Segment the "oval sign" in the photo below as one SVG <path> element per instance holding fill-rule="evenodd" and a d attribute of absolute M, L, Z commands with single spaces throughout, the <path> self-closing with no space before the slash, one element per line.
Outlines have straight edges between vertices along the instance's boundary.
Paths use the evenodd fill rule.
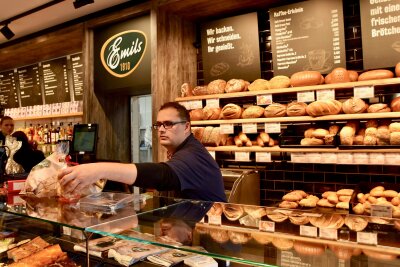
<path fill-rule="evenodd" d="M 132 73 L 139 65 L 142 59 L 146 49 L 147 43 L 147 39 L 145 33 L 141 31 L 133 30 L 129 30 L 117 34 L 109 38 L 103 45 L 100 54 L 101 60 L 104 67 L 111 75 L 121 78 L 126 76 Z"/>

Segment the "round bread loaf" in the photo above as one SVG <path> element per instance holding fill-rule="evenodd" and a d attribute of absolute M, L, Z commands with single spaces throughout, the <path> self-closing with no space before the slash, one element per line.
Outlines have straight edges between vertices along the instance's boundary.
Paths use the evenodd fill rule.
<path fill-rule="evenodd" d="M 390 132 L 400 132 L 400 122 L 394 122 L 390 124 L 389 127 Z"/>
<path fill-rule="evenodd" d="M 287 109 L 286 111 L 288 116 L 302 116 L 306 115 L 306 110 L 307 104 L 302 102 L 292 102 L 287 105 Z"/>
<path fill-rule="evenodd" d="M 207 93 L 210 94 L 221 94 L 225 92 L 226 83 L 227 82 L 221 79 L 219 79 L 210 82 L 207 87 Z"/>
<path fill-rule="evenodd" d="M 263 116 L 264 114 L 264 108 L 259 106 L 250 106 L 244 110 L 242 114 L 242 118 L 258 118 Z"/>
<path fill-rule="evenodd" d="M 251 91 L 269 90 L 270 88 L 270 84 L 268 80 L 260 79 L 256 79 L 249 85 L 248 86 L 248 90 Z"/>
<path fill-rule="evenodd" d="M 192 121 L 198 121 L 203 119 L 203 109 L 194 109 L 189 112 L 191 122 Z"/>
<path fill-rule="evenodd" d="M 353 139 L 355 135 L 355 129 L 349 126 L 344 126 L 341 130 L 339 134 L 340 138 L 340 143 L 343 145 L 352 145 L 353 143 Z"/>
<path fill-rule="evenodd" d="M 266 107 L 264 112 L 264 116 L 268 118 L 269 117 L 282 117 L 286 116 L 286 112 L 287 106 L 283 104 L 276 103 L 272 103 Z"/>
<path fill-rule="evenodd" d="M 251 234 L 249 233 L 245 233 L 239 232 L 231 231 L 227 234 L 229 234 L 229 238 L 232 242 L 234 244 L 244 244 L 248 242 L 251 238 Z"/>
<path fill-rule="evenodd" d="M 272 240 L 272 244 L 277 248 L 281 250 L 290 250 L 293 246 L 293 240 L 288 239 L 279 237 L 274 237 Z"/>
<path fill-rule="evenodd" d="M 400 62 L 398 63 L 397 63 L 395 67 L 395 71 L 396 77 L 400 77 Z"/>
<path fill-rule="evenodd" d="M 231 204 L 224 204 L 223 207 L 223 212 L 225 216 L 228 220 L 233 221 L 237 220 L 243 215 L 244 211 L 241 205 Z"/>
<path fill-rule="evenodd" d="M 246 214 L 250 215 L 253 218 L 258 219 L 266 215 L 266 209 L 264 207 L 252 206 L 243 206 L 243 208 Z"/>
<path fill-rule="evenodd" d="M 392 111 L 396 112 L 400 111 L 400 96 L 396 97 L 391 101 L 390 107 Z"/>
<path fill-rule="evenodd" d="M 244 91 L 246 86 L 246 82 L 244 80 L 240 79 L 230 79 L 226 84 L 225 88 L 225 92 L 227 93 L 240 92 Z"/>
<path fill-rule="evenodd" d="M 320 72 L 316 71 L 302 71 L 293 74 L 290 79 L 292 87 L 296 87 L 305 86 L 317 85 L 321 84 L 323 80 L 320 78 L 323 78 Z"/>
<path fill-rule="evenodd" d="M 181 97 L 183 97 L 192 96 L 193 94 L 193 90 L 192 86 L 188 83 L 183 83 L 181 86 Z"/>
<path fill-rule="evenodd" d="M 325 136 L 330 134 L 328 130 L 322 128 L 318 128 L 312 132 L 312 137 L 321 139 L 325 138 Z"/>
<path fill-rule="evenodd" d="M 191 127 L 192 132 L 195 138 L 201 142 L 202 140 L 203 135 L 205 127 Z"/>
<path fill-rule="evenodd" d="M 210 126 L 206 126 L 204 129 L 202 138 L 201 142 L 202 144 L 206 144 L 210 138 L 214 127 Z"/>
<path fill-rule="evenodd" d="M 298 207 L 298 206 L 297 202 L 291 201 L 287 201 L 286 200 L 282 201 L 279 205 L 280 208 L 294 209 Z"/>
<path fill-rule="evenodd" d="M 377 129 L 377 135 L 376 135 L 378 139 L 385 140 L 389 140 L 390 138 L 390 131 L 388 126 L 382 125 L 384 126 L 379 126 Z"/>
<path fill-rule="evenodd" d="M 377 143 L 377 137 L 375 136 L 365 135 L 367 136 L 364 136 L 363 144 L 366 145 L 376 145 Z"/>
<path fill-rule="evenodd" d="M 229 235 L 227 230 L 219 229 L 209 229 L 209 234 L 212 239 L 218 243 L 224 243 L 228 241 L 229 239 Z"/>
<path fill-rule="evenodd" d="M 311 217 L 310 220 L 311 224 L 315 226 L 320 228 L 339 229 L 344 224 L 344 220 L 342 216 L 339 214 L 324 214 L 320 217 Z"/>
<path fill-rule="evenodd" d="M 279 213 L 270 213 L 272 214 L 267 214 L 267 217 L 271 220 L 275 222 L 281 222 L 285 221 L 288 217 L 289 216 Z"/>
<path fill-rule="evenodd" d="M 309 104 L 306 109 L 307 114 L 314 117 L 328 115 L 335 115 L 340 113 L 342 108 L 342 103 L 336 100 L 318 100 Z"/>
<path fill-rule="evenodd" d="M 359 75 L 358 80 L 359 81 L 363 81 L 380 79 L 393 78 L 394 76 L 393 72 L 383 69 L 379 69 L 377 70 L 373 70 L 365 72 Z"/>
<path fill-rule="evenodd" d="M 273 237 L 266 234 L 267 233 L 259 232 L 253 232 L 251 235 L 254 240 L 258 243 L 264 245 L 268 244 L 268 243 L 272 242 L 273 238 Z"/>
<path fill-rule="evenodd" d="M 286 76 L 280 75 L 276 76 L 269 80 L 270 88 L 270 89 L 274 89 L 287 88 L 290 86 L 290 78 Z"/>
<path fill-rule="evenodd" d="M 304 225 L 308 223 L 309 223 L 309 218 L 306 216 L 289 216 L 289 220 L 292 221 L 290 222 L 296 225 Z"/>
<path fill-rule="evenodd" d="M 393 145 L 400 145 L 400 132 L 394 132 L 390 133 L 390 144 Z"/>
<path fill-rule="evenodd" d="M 368 106 L 362 99 L 353 97 L 344 102 L 342 106 L 343 112 L 347 114 L 355 114 L 362 113 L 367 110 Z"/>
<path fill-rule="evenodd" d="M 345 68 L 339 67 L 334 69 L 333 69 L 331 73 L 331 83 L 339 83 L 350 82 L 350 77 L 348 72 Z"/>
<path fill-rule="evenodd" d="M 389 112 L 391 111 L 390 107 L 388 107 L 388 105 L 384 103 L 376 103 L 378 104 L 373 104 L 368 107 L 367 112 L 370 113 Z"/>
<path fill-rule="evenodd" d="M 353 82 L 358 81 L 358 76 L 359 78 L 358 72 L 357 72 L 353 70 L 348 70 L 350 81 Z"/>
<path fill-rule="evenodd" d="M 193 88 L 192 92 L 194 96 L 208 95 L 206 94 L 208 94 L 207 90 L 207 86 L 197 86 Z"/>
<path fill-rule="evenodd" d="M 203 120 L 218 120 L 220 118 L 221 114 L 221 108 L 212 107 L 208 106 L 205 106 L 203 109 Z"/>
<path fill-rule="evenodd" d="M 304 137 L 307 138 L 312 138 L 312 135 L 315 130 L 315 128 L 308 128 L 304 133 Z"/>
<path fill-rule="evenodd" d="M 221 138 L 220 129 L 219 127 L 212 127 L 211 132 L 206 140 L 204 140 L 204 133 L 203 136 L 203 141 L 202 143 L 206 146 L 211 146 L 216 147 L 214 146 L 219 146 L 220 142 L 221 142 Z M 206 127 L 206 128 L 207 129 L 209 126 Z"/>
<path fill-rule="evenodd" d="M 357 231 L 357 232 L 360 231 L 364 230 L 367 226 L 368 225 L 368 221 L 365 218 L 358 216 L 347 215 L 345 218 L 345 222 L 346 226 L 348 226 L 350 230 Z"/>
<path fill-rule="evenodd" d="M 223 107 L 221 112 L 223 120 L 224 119 L 239 119 L 241 116 L 242 112 L 242 108 L 236 104 L 230 103 Z"/>
<path fill-rule="evenodd" d="M 324 79 L 325 84 L 331 84 L 332 82 L 332 74 L 330 73 L 325 76 L 325 81 Z"/>
<path fill-rule="evenodd" d="M 298 253 L 304 255 L 317 256 L 322 255 L 325 251 L 325 245 L 321 244 L 308 242 L 296 240 L 294 243 L 294 250 Z"/>

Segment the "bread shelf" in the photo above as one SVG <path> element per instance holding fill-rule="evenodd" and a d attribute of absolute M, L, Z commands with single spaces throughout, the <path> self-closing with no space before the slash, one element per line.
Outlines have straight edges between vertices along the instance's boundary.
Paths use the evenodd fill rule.
<path fill-rule="evenodd" d="M 287 152 L 304 153 L 357 153 L 355 152 L 362 153 L 382 153 L 387 152 L 400 153 L 400 148 L 371 149 L 350 149 L 328 148 L 280 148 L 279 146 L 269 147 L 264 147 L 256 146 L 248 147 L 226 146 L 219 146 L 217 147 L 207 147 L 208 152 L 209 151 L 232 152 L 271 152 L 283 153 Z"/>
<path fill-rule="evenodd" d="M 28 117 L 18 118 L 13 119 L 16 121 L 36 120 L 43 119 L 55 119 L 59 118 L 74 117 L 83 116 L 83 112 L 75 112 L 77 113 L 59 114 L 55 115 L 37 116 Z"/>
<path fill-rule="evenodd" d="M 366 81 L 354 82 L 331 84 L 326 84 L 313 86 L 295 87 L 276 89 L 257 91 L 251 91 L 231 93 L 217 94 L 197 96 L 183 97 L 179 97 L 174 100 L 178 101 L 178 102 L 195 100 L 212 99 L 218 98 L 219 99 L 255 96 L 259 95 L 272 94 L 294 93 L 298 92 L 319 90 L 334 89 L 336 90 L 341 89 L 347 89 L 356 87 L 361 86 L 384 86 L 391 85 L 400 84 L 400 78 L 391 78 L 389 79 L 374 80 Z"/>
<path fill-rule="evenodd" d="M 327 121 L 352 120 L 357 120 L 380 119 L 400 119 L 400 112 L 384 112 L 380 113 L 371 113 L 351 114 L 347 114 L 329 115 L 317 117 L 306 116 L 290 117 L 261 118 L 249 119 L 243 119 L 221 120 L 214 120 L 196 121 L 192 121 L 191 124 L 193 126 L 207 125 L 224 124 L 257 123 L 296 122 L 304 122 Z"/>

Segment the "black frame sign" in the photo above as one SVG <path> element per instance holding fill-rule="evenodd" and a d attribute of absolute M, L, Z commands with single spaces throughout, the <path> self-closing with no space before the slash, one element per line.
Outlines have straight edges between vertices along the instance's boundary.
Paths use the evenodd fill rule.
<path fill-rule="evenodd" d="M 21 107 L 31 106 L 38 105 L 43 105 L 42 91 L 41 88 L 39 70 L 39 65 L 37 64 L 27 66 L 23 67 L 17 69 L 17 73 L 19 89 L 21 103 Z"/>
<path fill-rule="evenodd" d="M 82 53 L 78 53 L 78 54 L 71 55 L 67 57 L 69 59 L 70 67 L 72 74 L 72 81 L 71 83 L 73 88 L 74 100 L 77 101 L 83 100 L 84 80 L 83 56 L 83 54 Z"/>
<path fill-rule="evenodd" d="M 392 67 L 400 61 L 400 0 L 360 0 L 360 4 L 362 36 L 363 58 L 364 69 L 371 69 Z"/>
<path fill-rule="evenodd" d="M 312 0 L 270 9 L 270 22 L 272 41 L 272 50 L 274 75 L 284 75 L 289 76 L 296 72 L 309 70 L 314 71 L 318 71 L 324 74 L 328 73 L 333 69 L 337 67 L 346 67 L 344 33 L 343 6 L 342 0 Z"/>
<path fill-rule="evenodd" d="M 234 78 L 238 78 L 252 81 L 261 77 L 260 55 L 257 12 L 231 17 L 206 23 L 201 25 L 201 36 L 202 54 L 204 73 L 204 79 L 206 83 L 218 79 L 228 80 Z"/>
<path fill-rule="evenodd" d="M 16 70 L 12 69 L 14 70 L 10 70 L 6 71 L 0 73 L 0 102 L 2 107 L 7 108 L 18 108 L 19 106 L 19 101 L 17 84 L 16 79 Z"/>
<path fill-rule="evenodd" d="M 43 62 L 42 61 L 41 69 L 43 80 L 43 84 L 45 103 L 48 104 L 67 102 L 71 102 L 71 97 L 69 87 L 68 76 L 67 57 L 63 57 Z"/>

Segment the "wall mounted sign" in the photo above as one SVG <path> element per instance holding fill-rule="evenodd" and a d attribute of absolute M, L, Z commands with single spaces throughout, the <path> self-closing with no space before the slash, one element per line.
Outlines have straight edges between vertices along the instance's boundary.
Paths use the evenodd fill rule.
<path fill-rule="evenodd" d="M 43 77 L 43 84 L 45 103 L 48 104 L 67 102 L 71 101 L 70 88 L 69 90 L 67 59 L 66 57 L 62 57 L 44 62 L 42 62 L 41 67 L 41 74 Z"/>
<path fill-rule="evenodd" d="M 39 65 L 34 63 L 33 65 L 22 67 L 17 69 L 17 73 L 19 88 L 21 103 L 21 107 L 31 106 L 38 105 L 43 105 L 42 91 L 40 82 Z"/>
<path fill-rule="evenodd" d="M 371 0 L 360 0 L 360 4 L 362 36 L 363 59 L 364 69 L 371 69 L 392 67 L 399 62 L 400 54 L 400 1 L 398 0 L 385 1 Z"/>
<path fill-rule="evenodd" d="M 1 72 L 0 75 L 0 102 L 2 107 L 7 108 L 15 108 L 19 107 L 19 102 L 17 85 L 15 73 L 16 73 L 16 70 L 8 70 L 10 71 Z"/>
<path fill-rule="evenodd" d="M 74 100 L 77 101 L 83 100 L 84 78 L 83 57 L 82 53 L 78 53 L 78 54 L 71 55 L 67 57 L 69 62 L 72 76 L 70 79 L 72 85 L 73 91 Z"/>
<path fill-rule="evenodd" d="M 257 13 L 250 13 L 243 15 L 237 16 L 206 23 L 201 26 L 201 39 L 204 75 L 204 79 L 206 83 L 218 79 L 228 80 L 234 78 L 238 78 L 252 81 L 261 77 L 258 26 L 258 22 Z"/>
<path fill-rule="evenodd" d="M 270 21 L 272 41 L 272 50 L 274 75 L 282 75 L 291 76 L 293 73 L 306 70 L 318 71 L 324 74 L 329 73 L 333 68 L 346 66 L 344 39 L 343 5 L 341 0 L 312 0 L 270 9 Z"/>

